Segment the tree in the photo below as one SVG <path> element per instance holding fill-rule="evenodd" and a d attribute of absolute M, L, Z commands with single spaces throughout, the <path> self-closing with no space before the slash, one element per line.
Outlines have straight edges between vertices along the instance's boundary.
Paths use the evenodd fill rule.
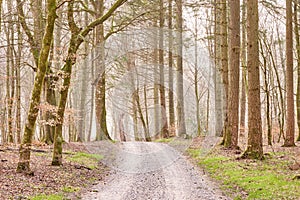
<path fill-rule="evenodd" d="M 22 142 L 20 146 L 20 153 L 19 160 L 17 168 L 17 172 L 21 172 L 30 173 L 30 160 L 31 146 L 32 140 L 35 130 L 35 124 L 39 109 L 38 106 L 39 106 L 43 83 L 46 72 L 48 62 L 48 58 L 52 42 L 53 42 L 53 38 L 54 24 L 57 17 L 56 12 L 56 0 L 47 0 L 47 12 L 48 12 L 47 16 L 45 32 L 42 43 L 41 50 L 39 53 L 37 68 L 37 71 L 32 92 L 31 97 L 30 107 L 27 115 L 27 119 L 24 130 L 24 134 Z"/>
<path fill-rule="evenodd" d="M 241 158 L 263 159 L 262 134 L 261 110 L 260 89 L 260 83 L 259 60 L 258 35 L 258 19 L 259 21 L 258 12 L 258 0 L 247 0 L 247 43 L 248 43 L 247 47 L 248 49 L 247 53 L 248 85 L 249 90 L 248 99 L 248 142 L 246 150 L 243 154 Z"/>
<path fill-rule="evenodd" d="M 238 148 L 238 143 L 239 109 L 239 83 L 240 61 L 240 1 L 230 0 L 230 40 L 229 63 L 229 85 L 228 108 L 228 127 L 225 139 L 225 147 Z"/>
<path fill-rule="evenodd" d="M 294 100 L 293 71 L 293 39 L 292 18 L 292 0 L 286 0 L 286 89 L 287 93 L 286 98 L 286 103 L 287 107 L 286 112 L 286 118 L 287 123 L 286 126 L 286 135 L 285 139 L 284 144 L 283 146 L 288 147 L 295 146 L 294 140 L 295 134 L 294 104 Z"/>
<path fill-rule="evenodd" d="M 74 18 L 74 1 L 68 1 L 68 22 L 71 34 L 68 50 L 67 56 L 65 60 L 65 63 L 62 69 L 64 74 L 63 83 L 63 88 L 60 92 L 61 94 L 57 112 L 56 117 L 57 124 L 55 132 L 54 141 L 54 147 L 52 161 L 52 165 L 62 165 L 62 144 L 63 140 L 62 133 L 62 127 L 64 120 L 64 116 L 70 84 L 72 70 L 72 66 L 76 63 L 76 54 L 80 46 L 84 42 L 84 38 L 93 30 L 99 25 L 103 24 L 103 22 L 107 20 L 114 12 L 118 8 L 126 2 L 126 0 L 117 0 L 106 13 L 89 24 L 83 28 L 80 29 L 76 24 Z"/>
<path fill-rule="evenodd" d="M 177 105 L 177 126 L 178 136 L 186 136 L 186 132 L 185 117 L 184 109 L 183 80 L 183 38 L 182 33 L 183 29 L 182 4 L 182 0 L 176 0 L 177 11 L 177 15 L 176 16 L 177 22 L 176 27 L 178 32 L 177 37 L 177 56 L 177 71 L 176 75 L 177 81 L 177 87 L 176 92 L 178 100 Z"/>
<path fill-rule="evenodd" d="M 296 44 L 297 56 L 297 91 L 296 98 L 297 116 L 297 123 L 299 132 L 298 134 L 297 141 L 300 141 L 300 37 L 299 32 L 298 9 L 298 3 L 295 3 L 294 6 L 294 13 L 295 31 Z"/>
<path fill-rule="evenodd" d="M 103 23 L 99 24 L 96 28 L 95 36 L 97 47 L 97 53 L 99 57 L 96 61 L 100 71 L 99 78 L 96 87 L 95 94 L 96 114 L 99 130 L 97 130 L 96 140 L 102 140 L 107 139 L 111 140 L 110 136 L 107 129 L 106 120 L 106 98 L 105 100 L 106 94 L 106 76 L 104 51 L 104 27 Z M 96 18 L 103 16 L 104 12 L 104 1 L 102 0 L 97 0 L 96 3 Z"/>
<path fill-rule="evenodd" d="M 215 25 L 214 36 L 214 55 L 215 67 L 213 70 L 214 79 L 215 107 L 215 122 L 216 120 L 215 128 L 215 132 L 216 136 L 222 136 L 222 124 L 223 120 L 222 95 L 222 86 L 223 88 L 221 75 L 222 67 L 222 35 L 221 31 L 222 27 L 222 11 L 222 4 L 221 0 L 215 0 L 215 5 L 214 9 L 215 21 L 214 20 Z"/>
<path fill-rule="evenodd" d="M 169 135 L 168 130 L 168 126 L 166 112 L 166 103 L 165 94 L 164 75 L 164 52 L 163 48 L 164 38 L 163 32 L 164 24 L 164 11 L 164 1 L 162 0 L 159 1 L 160 6 L 159 19 L 159 84 L 160 96 L 161 114 L 162 126 L 161 135 L 163 138 L 167 138 Z"/>
<path fill-rule="evenodd" d="M 169 42 L 168 51 L 169 49 L 168 56 L 168 62 L 169 72 L 168 76 L 169 80 L 168 84 L 169 90 L 168 94 L 169 102 L 169 127 L 171 130 L 171 132 L 173 127 L 174 129 L 175 124 L 175 120 L 174 101 L 174 87 L 173 76 L 174 78 L 173 69 L 173 52 L 172 54 L 173 42 L 172 32 L 173 24 L 173 4 L 172 6 L 173 0 L 168 0 L 168 23 L 169 35 L 169 39 L 168 44 Z"/>

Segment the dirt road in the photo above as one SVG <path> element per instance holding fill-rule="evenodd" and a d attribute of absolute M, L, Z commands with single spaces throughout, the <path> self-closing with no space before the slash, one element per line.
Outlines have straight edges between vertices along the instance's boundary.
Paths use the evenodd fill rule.
<path fill-rule="evenodd" d="M 159 143 L 131 142 L 119 144 L 118 151 L 112 151 L 109 165 L 114 169 L 112 174 L 108 177 L 106 181 L 94 186 L 87 194 L 83 195 L 82 199 L 89 200 L 93 199 L 108 200 L 144 200 L 148 199 L 163 200 L 207 200 L 230 199 L 222 195 L 221 191 L 217 188 L 215 184 L 210 181 L 203 172 L 191 164 L 183 155 L 173 148 L 165 144 Z"/>

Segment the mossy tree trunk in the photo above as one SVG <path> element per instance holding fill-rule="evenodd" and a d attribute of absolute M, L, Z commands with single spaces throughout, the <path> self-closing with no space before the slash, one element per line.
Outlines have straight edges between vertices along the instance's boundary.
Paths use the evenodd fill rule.
<path fill-rule="evenodd" d="M 74 1 L 68 1 L 68 22 L 71 33 L 71 37 L 67 56 L 65 60 L 65 64 L 62 69 L 64 74 L 63 79 L 63 89 L 59 92 L 61 94 L 57 113 L 57 117 L 56 121 L 58 123 L 55 130 L 54 143 L 54 147 L 52 161 L 52 165 L 59 166 L 57 165 L 62 165 L 62 144 L 63 140 L 62 135 L 62 131 L 64 119 L 65 108 L 66 106 L 71 77 L 72 70 L 72 66 L 76 63 L 76 54 L 80 46 L 84 42 L 84 38 L 97 26 L 101 24 L 109 18 L 114 12 L 118 8 L 127 0 L 117 0 L 107 12 L 102 16 L 98 18 L 89 24 L 83 29 L 79 29 L 76 24 L 74 18 L 73 14 L 74 14 L 73 8 L 74 4 Z"/>
<path fill-rule="evenodd" d="M 30 172 L 30 153 L 32 140 L 35 130 L 35 124 L 39 109 L 38 107 L 40 102 L 40 98 L 42 90 L 42 87 L 48 63 L 48 59 L 52 42 L 53 40 L 53 36 L 54 24 L 57 17 L 56 12 L 56 0 L 47 0 L 47 10 L 48 12 L 46 26 L 41 49 L 38 60 L 37 71 L 34 82 L 33 91 L 32 90 L 30 105 L 24 130 L 24 134 L 22 142 L 20 146 L 20 153 L 19 160 L 17 168 L 17 172 L 23 172 L 27 173 Z"/>

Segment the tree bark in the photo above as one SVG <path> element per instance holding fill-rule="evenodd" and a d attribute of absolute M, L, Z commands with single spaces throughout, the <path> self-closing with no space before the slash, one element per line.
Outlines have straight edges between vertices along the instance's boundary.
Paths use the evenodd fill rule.
<path fill-rule="evenodd" d="M 296 2 L 294 5 L 294 13 L 295 31 L 296 44 L 297 56 L 297 91 L 296 98 L 297 116 L 298 134 L 297 141 L 300 141 L 300 38 L 299 31 L 298 10 L 298 5 Z"/>
<path fill-rule="evenodd" d="M 181 137 L 187 137 L 186 131 L 185 116 L 184 96 L 183 93 L 184 93 L 183 86 L 184 88 L 183 79 L 183 38 L 182 34 L 183 30 L 183 25 L 182 8 L 183 10 L 182 0 L 176 0 L 177 12 L 177 17 L 176 15 L 177 23 L 177 27 L 176 27 L 178 32 L 177 35 L 177 46 L 178 44 L 177 51 L 177 71 L 176 75 L 177 81 L 177 85 L 176 92 L 178 100 L 177 103 L 177 126 L 178 136 Z"/>
<path fill-rule="evenodd" d="M 30 155 L 32 139 L 34 134 L 34 130 L 37 116 L 38 115 L 41 92 L 42 92 L 42 87 L 48 63 L 48 57 L 50 52 L 51 44 L 53 40 L 53 36 L 54 24 L 57 17 L 56 14 L 56 0 L 47 0 L 47 9 L 48 13 L 47 16 L 47 21 L 45 30 L 45 34 L 43 38 L 42 46 L 41 50 L 39 54 L 38 65 L 37 64 L 38 69 L 36 75 L 32 92 L 31 97 L 30 107 L 27 115 L 27 119 L 24 130 L 24 134 L 22 142 L 20 146 L 20 153 L 19 160 L 17 168 L 17 172 L 23 172 L 27 173 L 30 172 Z"/>
<path fill-rule="evenodd" d="M 230 0 L 230 41 L 229 64 L 229 86 L 228 109 L 228 130 L 227 137 L 225 137 L 225 147 L 234 148 L 234 149 L 238 148 L 238 144 L 239 108 L 239 83 L 240 61 L 240 1 Z"/>
<path fill-rule="evenodd" d="M 286 129 L 286 137 L 283 146 L 288 147 L 295 146 L 294 140 L 295 134 L 295 129 L 294 108 L 294 101 L 293 70 L 293 39 L 292 18 L 292 0 L 286 0 L 286 92 L 287 90 L 286 99 L 287 106 L 286 113 L 286 122 L 287 120 Z"/>
<path fill-rule="evenodd" d="M 258 34 L 258 19 L 259 21 L 258 12 L 258 0 L 247 0 L 247 37 L 248 49 L 247 54 L 248 62 L 247 60 L 249 92 L 248 97 L 248 109 L 249 107 L 248 116 L 248 142 L 246 150 L 242 156 L 242 158 L 263 159 L 262 134 L 261 110 L 260 89 L 260 82 L 259 59 Z"/>
<path fill-rule="evenodd" d="M 173 4 L 172 6 L 173 0 L 168 0 L 168 18 L 169 40 L 169 44 L 168 48 L 169 50 L 168 55 L 168 59 L 169 75 L 168 73 L 169 79 L 168 85 L 169 89 L 168 93 L 169 101 L 169 131 L 171 131 L 170 135 L 175 135 L 175 133 L 173 133 L 175 126 L 175 118 L 174 99 L 174 84 L 173 80 L 174 76 L 173 71 L 173 52 L 172 54 L 173 48 L 173 34 L 172 36 L 173 30 L 172 32 L 173 26 Z"/>
<path fill-rule="evenodd" d="M 162 138 L 168 138 L 169 136 L 168 129 L 168 125 L 166 113 L 166 103 L 165 92 L 164 73 L 164 52 L 163 48 L 164 38 L 163 32 L 164 24 L 164 1 L 162 0 L 160 0 L 160 8 L 159 31 L 159 74 L 160 78 L 159 83 L 160 96 L 161 116 L 161 121 L 162 127 L 161 134 Z"/>

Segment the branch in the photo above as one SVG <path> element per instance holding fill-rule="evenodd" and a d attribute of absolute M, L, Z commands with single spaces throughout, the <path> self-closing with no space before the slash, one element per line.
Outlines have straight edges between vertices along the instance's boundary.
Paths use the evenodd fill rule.
<path fill-rule="evenodd" d="M 33 36 L 29 28 L 26 23 L 25 18 L 24 12 L 23 9 L 23 4 L 24 2 L 19 1 L 21 0 L 17 0 L 17 8 L 19 15 L 19 19 L 22 27 L 25 32 L 26 36 L 27 34 L 29 45 L 30 43 L 30 48 L 33 54 L 34 59 L 36 64 L 36 66 L 38 66 L 39 52 L 39 48 L 38 50 L 37 45 Z"/>
<path fill-rule="evenodd" d="M 150 10 L 149 12 L 145 12 L 138 15 L 132 19 L 124 25 L 122 27 L 121 24 L 122 26 L 122 22 L 120 25 L 121 27 L 119 27 L 117 30 L 111 31 L 105 35 L 104 40 L 108 39 L 111 35 L 118 32 L 123 30 L 130 25 L 137 19 L 145 15 L 146 14 L 150 13 Z"/>
<path fill-rule="evenodd" d="M 99 18 L 98 18 L 92 22 L 84 29 L 79 33 L 79 36 L 77 40 L 77 44 L 78 46 L 83 42 L 83 38 L 87 36 L 96 26 L 101 24 L 109 18 L 114 12 L 116 10 L 128 0 L 117 0 L 107 12 L 107 13 L 102 16 Z"/>

